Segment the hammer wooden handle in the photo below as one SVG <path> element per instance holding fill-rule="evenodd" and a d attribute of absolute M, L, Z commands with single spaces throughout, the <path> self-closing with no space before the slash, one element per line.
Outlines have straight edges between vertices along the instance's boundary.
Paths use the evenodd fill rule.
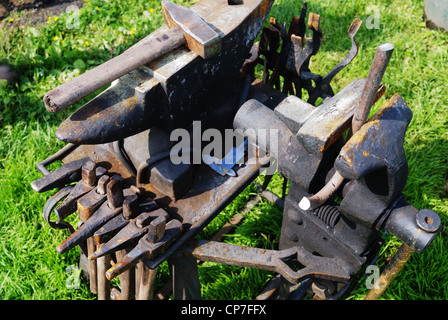
<path fill-rule="evenodd" d="M 44 97 L 44 101 L 46 108 L 49 112 L 57 112 L 62 110 L 124 75 L 137 68 L 146 64 L 180 46 L 186 43 L 185 37 L 180 27 L 174 27 L 163 32 L 157 32 L 158 30 L 148 36 L 120 55 L 90 70 L 79 76 L 48 92 Z"/>
<path fill-rule="evenodd" d="M 75 103 L 83 98 L 133 70 L 147 64 L 184 44 L 191 50 L 206 59 L 218 53 L 221 49 L 221 39 L 219 34 L 214 30 L 198 15 L 192 10 L 165 0 L 162 3 L 163 16 L 169 29 L 165 31 L 160 28 L 120 55 L 58 87 L 45 95 L 44 102 L 48 111 L 57 112 Z"/>

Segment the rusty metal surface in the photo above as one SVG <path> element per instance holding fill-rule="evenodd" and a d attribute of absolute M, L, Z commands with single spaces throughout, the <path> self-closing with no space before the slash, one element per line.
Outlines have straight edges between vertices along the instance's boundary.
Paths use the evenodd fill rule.
<path fill-rule="evenodd" d="M 306 120 L 297 132 L 297 138 L 307 150 L 309 152 L 314 154 L 323 152 L 327 148 L 343 134 L 351 126 L 351 119 L 355 110 L 364 85 L 365 79 L 357 79 L 352 82 L 333 97 L 325 101 L 320 105 L 308 116 Z"/>
<path fill-rule="evenodd" d="M 401 240 L 414 251 L 421 254 L 432 242 L 437 235 L 441 232 L 442 226 L 440 217 L 434 211 L 427 209 L 419 210 L 406 202 L 402 197 L 388 214 L 385 222 L 381 221 L 376 227 L 386 230 Z"/>
<path fill-rule="evenodd" d="M 330 83 L 337 73 L 347 66 L 356 56 L 358 52 L 359 48 L 358 44 L 355 38 L 356 35 L 361 26 L 362 22 L 360 19 L 355 19 L 350 26 L 348 30 L 348 35 L 351 41 L 352 45 L 349 51 L 342 61 L 337 64 L 327 75 L 320 79 L 316 83 L 316 88 L 311 92 L 309 98 L 307 102 L 314 105 L 319 97 L 333 96 L 334 94 L 332 89 Z"/>
<path fill-rule="evenodd" d="M 77 181 L 81 178 L 81 168 L 87 161 L 92 160 L 88 157 L 84 157 L 86 158 L 79 159 L 59 168 L 37 180 L 33 181 L 31 184 L 31 186 L 35 192 L 45 192 L 52 189 L 65 186 L 67 184 Z"/>
<path fill-rule="evenodd" d="M 133 220 L 137 218 L 141 213 L 153 211 L 157 209 L 156 203 L 151 199 L 147 199 L 139 203 L 138 210 L 135 217 L 129 218 L 125 216 L 126 206 L 123 206 L 123 210 L 122 214 L 115 217 L 106 223 L 99 229 L 94 233 L 93 237 L 97 245 L 103 244 L 111 239 L 126 226 Z"/>
<path fill-rule="evenodd" d="M 146 67 L 142 67 L 119 79 L 108 89 L 82 107 L 61 124 L 56 134 L 59 140 L 81 144 L 97 144 L 118 140 L 145 130 L 155 125 L 160 125 L 167 130 L 190 125 L 191 121 L 205 112 L 207 105 L 232 91 L 234 79 L 238 78 L 239 69 L 249 53 L 251 46 L 272 3 L 272 0 L 246 0 L 243 5 L 229 6 L 226 0 L 202 0 L 190 8 L 200 16 L 220 34 L 222 42 L 222 49 L 218 54 L 206 60 L 185 48 L 180 48 L 152 62 Z M 187 82 L 190 90 L 178 90 L 184 87 Z M 164 25 L 160 30 L 168 28 Z"/>
<path fill-rule="evenodd" d="M 410 247 L 403 243 L 392 259 L 387 265 L 385 269 L 375 283 L 372 289 L 368 293 L 363 300 L 374 300 L 378 299 L 380 295 L 384 292 L 392 281 L 401 270 L 412 255 L 414 251 Z"/>
<path fill-rule="evenodd" d="M 82 222 L 87 221 L 94 213 L 107 199 L 107 195 L 99 193 L 97 187 L 96 187 L 80 198 L 77 202 L 77 208 L 79 217 Z"/>
<path fill-rule="evenodd" d="M 335 164 L 338 171 L 347 179 L 358 179 L 379 168 L 387 166 L 390 171 L 390 176 L 394 176 L 399 170 L 405 166 L 407 167 L 403 146 L 406 130 L 412 118 L 412 113 L 402 97 L 396 94 L 384 104 L 381 108 L 358 132 L 354 134 L 341 150 Z"/>
<path fill-rule="evenodd" d="M 57 206 L 59 202 L 70 194 L 74 186 L 65 186 L 59 190 L 48 199 L 43 209 L 43 216 L 45 220 L 49 225 L 51 227 L 55 229 L 69 229 L 72 234 L 75 231 L 71 224 L 61 220 L 58 216 L 58 221 L 52 221 L 51 216 L 55 207 Z"/>
<path fill-rule="evenodd" d="M 173 3 L 169 1 L 163 0 L 162 3 L 162 11 L 165 22 L 169 28 L 172 28 L 178 26 L 183 30 L 187 43 L 187 47 L 205 59 L 209 58 L 218 53 L 221 49 L 221 39 L 218 33 L 196 14 L 191 10 L 182 6 Z"/>
<path fill-rule="evenodd" d="M 154 258 L 167 248 L 170 244 L 176 240 L 182 231 L 182 224 L 177 220 L 173 219 L 166 224 L 166 229 L 162 238 L 155 242 L 150 241 L 147 237 L 142 237 L 139 241 L 136 247 L 132 249 L 129 253 L 106 272 L 106 276 L 109 280 L 113 278 L 134 266 L 140 261 Z M 159 218 L 157 218 L 148 226 L 151 226 Z"/>
<path fill-rule="evenodd" d="M 145 264 L 152 269 L 158 266 L 190 239 L 200 232 L 206 225 L 233 200 L 235 196 L 243 190 L 258 176 L 261 165 L 261 163 L 254 164 L 246 164 L 235 169 L 237 177 L 223 176 L 219 175 L 207 166 L 202 165 L 197 169 L 193 188 L 182 198 L 173 203 L 168 199 L 165 198 L 155 199 L 159 206 L 165 209 L 171 217 L 180 221 L 184 230 L 181 236 L 161 255 L 154 259 L 145 261 Z M 150 185 L 147 190 L 151 191 Z"/>
<path fill-rule="evenodd" d="M 90 261 L 99 257 L 124 249 L 132 249 L 137 244 L 141 237 L 148 233 L 150 223 L 158 217 L 162 216 L 166 218 L 169 215 L 162 209 L 156 209 L 158 210 L 143 212 L 135 219 L 130 221 L 118 231 L 117 231 L 115 235 L 105 241 L 101 241 L 102 244 L 97 251 L 89 256 Z M 96 233 L 96 238 L 104 239 L 101 231 Z"/>
<path fill-rule="evenodd" d="M 310 70 L 310 60 L 312 56 L 317 54 L 322 43 L 323 33 L 320 29 L 320 15 L 313 13 L 309 13 L 307 26 L 305 22 L 307 11 L 307 3 L 303 1 L 300 17 L 293 17 L 287 31 L 286 24 L 281 24 L 274 18 L 270 17 L 270 27 L 263 28 L 260 41 L 255 43 L 251 51 L 251 58 L 245 61 L 244 68 L 249 74 L 254 75 L 255 65 L 259 63 L 263 66 L 263 82 L 267 83 L 286 94 L 295 95 L 302 99 L 302 91 L 306 90 L 309 95 L 307 102 L 314 106 L 318 98 L 326 99 L 335 95 L 330 83 L 336 74 L 348 65 L 356 57 L 358 50 L 358 44 L 355 40 L 355 36 L 361 25 L 361 20 L 355 19 L 348 30 L 348 34 L 352 42 L 352 47 L 345 57 L 324 77 Z M 306 26 L 312 31 L 312 38 L 306 36 Z M 283 88 L 280 84 L 279 76 L 283 76 Z"/>
<path fill-rule="evenodd" d="M 58 218 L 58 221 L 62 221 L 77 210 L 77 203 L 78 199 L 95 188 L 94 183 L 86 185 L 82 179 L 74 186 L 69 195 L 59 204 L 55 210 L 55 212 Z M 107 173 L 106 169 L 101 167 L 97 167 L 95 171 L 95 181 L 99 180 L 101 177 Z"/>
<path fill-rule="evenodd" d="M 377 91 L 380 88 L 382 79 L 394 49 L 393 45 L 389 43 L 383 43 L 378 48 L 376 52 L 368 74 L 358 106 L 353 117 L 352 126 L 352 130 L 355 134 L 365 122 L 372 106 L 374 102 Z"/>
<path fill-rule="evenodd" d="M 198 240 L 190 244 L 188 251 L 195 257 L 203 261 L 209 261 L 244 267 L 249 267 L 274 271 L 280 274 L 291 283 L 295 284 L 310 277 L 321 279 L 329 279 L 341 281 L 348 281 L 351 276 L 351 270 L 343 261 L 317 256 L 312 254 L 301 247 L 294 247 L 283 250 L 271 250 L 230 244 L 212 241 Z M 305 267 L 295 271 L 285 262 L 295 260 Z"/>
<path fill-rule="evenodd" d="M 299 184 L 308 191 L 323 158 L 321 154 L 309 154 L 295 136 L 281 120 L 275 116 L 275 112 L 263 104 L 251 98 L 239 110 L 234 119 L 234 127 L 248 133 L 248 139 L 250 143 L 257 143 L 257 147 L 267 152 L 274 158 L 278 159 L 278 166 L 282 168 L 282 175 L 288 179 Z M 272 140 L 273 146 L 269 138 L 258 137 L 265 132 L 278 132 L 278 141 Z"/>
<path fill-rule="evenodd" d="M 81 243 L 94 234 L 95 231 L 97 230 L 108 221 L 117 215 L 121 213 L 122 208 L 120 207 L 113 209 L 110 208 L 107 202 L 104 202 L 94 213 L 89 219 L 85 221 L 83 225 L 79 228 L 68 238 L 61 243 L 57 248 L 58 253 L 63 253 L 67 251 Z"/>

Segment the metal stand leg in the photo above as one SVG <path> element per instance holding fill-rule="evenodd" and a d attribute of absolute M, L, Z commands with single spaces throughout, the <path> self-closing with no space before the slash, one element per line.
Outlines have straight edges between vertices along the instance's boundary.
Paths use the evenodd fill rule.
<path fill-rule="evenodd" d="M 403 243 L 383 272 L 377 280 L 374 285 L 374 286 L 365 297 L 364 300 L 376 300 L 384 292 L 395 277 L 398 274 L 414 252 L 412 248 Z"/>
<path fill-rule="evenodd" d="M 198 271 L 196 258 L 183 252 L 179 251 L 171 256 L 168 260 L 173 284 L 174 300 L 201 300 L 201 295 Z"/>

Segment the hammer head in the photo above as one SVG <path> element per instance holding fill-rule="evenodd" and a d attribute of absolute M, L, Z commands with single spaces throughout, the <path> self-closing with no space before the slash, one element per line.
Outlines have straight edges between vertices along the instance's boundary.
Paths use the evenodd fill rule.
<path fill-rule="evenodd" d="M 215 55 L 221 50 L 221 39 L 218 33 L 197 14 L 192 10 L 165 0 L 162 3 L 162 9 L 164 20 L 168 27 L 172 28 L 177 26 L 181 28 L 184 33 L 188 48 L 196 53 L 205 59 Z"/>

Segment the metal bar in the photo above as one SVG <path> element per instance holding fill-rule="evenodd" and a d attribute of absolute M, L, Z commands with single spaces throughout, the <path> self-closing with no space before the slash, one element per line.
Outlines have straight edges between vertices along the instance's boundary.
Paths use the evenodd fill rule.
<path fill-rule="evenodd" d="M 376 52 L 363 89 L 359 103 L 355 111 L 352 121 L 352 131 L 353 133 L 357 132 L 366 121 L 372 105 L 374 103 L 377 92 L 380 87 L 382 79 L 392 54 L 394 49 L 393 45 L 389 43 L 383 43 L 378 48 Z"/>
<path fill-rule="evenodd" d="M 70 153 L 78 147 L 79 146 L 71 143 L 67 143 L 64 147 L 54 154 L 53 155 L 38 163 L 36 166 L 39 171 L 45 175 L 47 175 L 51 172 L 45 167 L 48 165 L 58 160 L 60 160 Z"/>
<path fill-rule="evenodd" d="M 295 283 L 297 274 L 290 268 L 286 264 L 282 259 L 284 254 L 287 253 L 286 257 L 289 255 L 294 255 L 293 250 L 281 252 L 283 251 L 270 250 L 224 243 L 211 241 L 200 240 L 193 244 L 194 248 L 191 250 L 191 254 L 196 258 L 203 261 L 208 261 L 238 266 L 254 268 L 278 272 L 289 281 Z"/>
<path fill-rule="evenodd" d="M 93 260 L 89 260 L 89 276 L 90 290 L 92 293 L 96 294 L 98 293 L 97 276 L 97 261 Z M 96 247 L 94 241 L 95 240 L 91 237 L 86 240 L 87 248 L 87 254 L 89 255 L 96 251 Z"/>
<path fill-rule="evenodd" d="M 201 292 L 196 258 L 192 255 L 186 254 L 179 250 L 177 253 L 172 255 L 167 259 L 170 267 L 171 278 L 173 283 L 173 292 L 175 300 L 201 300 Z"/>
<path fill-rule="evenodd" d="M 392 281 L 401 270 L 412 255 L 414 251 L 407 244 L 403 243 L 396 253 L 392 259 L 388 264 L 380 276 L 375 282 L 373 287 L 365 297 L 364 300 L 374 300 L 378 299 L 381 294 L 383 294 Z"/>

